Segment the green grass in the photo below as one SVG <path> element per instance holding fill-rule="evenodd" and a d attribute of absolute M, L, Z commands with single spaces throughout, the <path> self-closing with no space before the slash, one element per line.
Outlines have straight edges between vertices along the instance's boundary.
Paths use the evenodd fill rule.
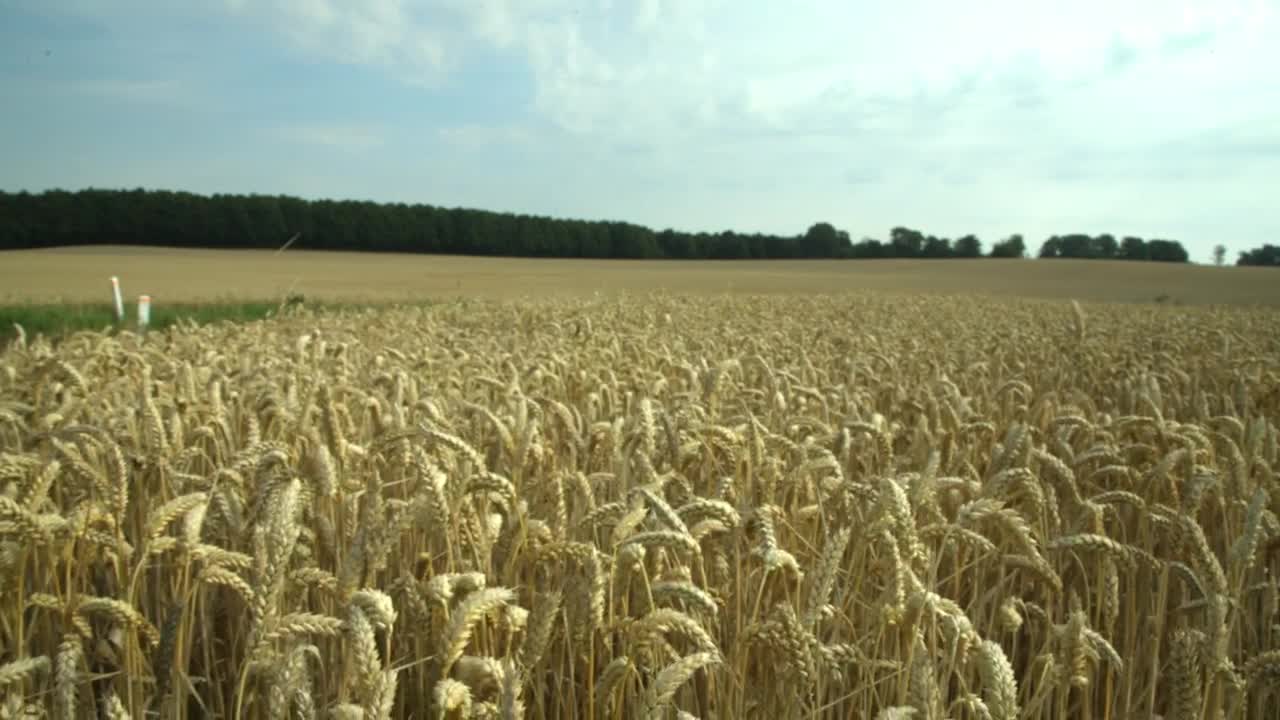
<path fill-rule="evenodd" d="M 0 306 L 0 349 L 19 335 L 15 325 L 20 325 L 30 340 L 41 334 L 55 340 L 77 331 L 123 330 L 138 331 L 136 305 L 127 305 L 124 323 L 117 323 L 113 307 L 106 303 L 19 303 Z M 265 301 L 227 301 L 152 305 L 148 332 L 161 331 L 180 322 L 189 321 L 199 325 L 221 322 L 248 322 L 268 318 L 287 310 L 300 300 L 285 303 Z M 369 305 L 354 303 L 307 303 L 305 308 L 317 311 L 336 311 L 361 308 Z"/>
<path fill-rule="evenodd" d="M 19 334 L 14 324 L 21 325 L 29 341 L 41 335 L 55 341 L 69 334 L 80 331 L 123 330 L 138 331 L 136 304 L 126 304 L 126 316 L 123 323 L 117 324 L 113 306 L 107 303 L 62 302 L 58 303 L 20 303 L 0 304 L 0 352 Z M 148 332 L 161 331 L 181 322 L 189 321 L 199 325 L 221 322 L 249 322 L 268 318 L 299 308 L 319 312 L 338 312 L 392 306 L 413 306 L 437 304 L 439 300 L 420 300 L 409 302 L 307 302 L 299 295 L 284 301 L 237 301 L 233 300 L 152 305 Z"/>
<path fill-rule="evenodd" d="M 77 331 L 121 328 L 134 331 L 138 330 L 136 308 L 132 308 L 122 324 L 118 325 L 111 305 L 99 303 L 49 303 L 0 306 L 0 338 L 5 344 L 18 335 L 14 324 L 21 325 L 27 336 L 32 339 L 42 334 L 53 339 Z M 281 307 L 278 303 L 260 302 L 241 302 L 237 303 L 173 304 L 152 307 L 148 331 L 163 330 L 185 319 L 201 324 L 223 321 L 244 322 L 266 318 L 278 312 Z"/>

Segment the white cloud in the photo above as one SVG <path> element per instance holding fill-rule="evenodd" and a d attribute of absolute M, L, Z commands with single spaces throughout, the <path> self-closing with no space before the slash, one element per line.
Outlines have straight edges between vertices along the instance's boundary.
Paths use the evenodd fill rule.
<path fill-rule="evenodd" d="M 233 15 L 255 24 L 266 24 L 301 51 L 336 62 L 382 66 L 413 82 L 430 84 L 438 81 L 447 68 L 448 45 L 445 28 L 437 26 L 431 12 L 434 8 L 400 0 L 364 0 L 357 2 L 333 0 L 224 0 L 225 7 Z"/>
<path fill-rule="evenodd" d="M 515 63 L 533 80 L 530 96 L 533 124 L 467 118 L 466 109 L 419 134 L 371 127 L 318 123 L 284 133 L 290 140 L 355 151 L 431 138 L 474 174 L 474 203 L 494 208 L 539 206 L 594 218 L 606 214 L 658 225 L 794 232 L 817 216 L 848 226 L 853 235 L 882 233 L 894 223 L 914 223 L 940 234 L 1025 232 L 1029 237 L 1072 229 L 1155 234 L 1212 227 L 1215 218 L 1232 218 L 1238 231 L 1255 238 L 1280 229 L 1280 216 L 1262 202 L 1260 189 L 1280 171 L 1280 89 L 1273 76 L 1280 63 L 1280 8 L 1274 0 L 1082 0 L 1069 4 L 1039 0 L 990 0 L 980 3 L 904 0 L 895 4 L 819 0 L 607 0 L 221 0 L 220 11 L 249 27 L 270 29 L 289 50 L 319 59 L 379 68 L 414 86 L 441 86 L 478 54 Z M 485 171 L 506 178 L 508 170 L 467 165 L 465 153 L 493 148 L 524 158 L 519 181 L 500 185 L 480 176 Z M 67 0 L 66 7 L 93 7 L 102 19 L 111 15 L 89 0 Z M 162 89 L 140 86 L 115 90 L 143 98 Z M 158 2 L 122 0 L 134 12 Z"/>
<path fill-rule="evenodd" d="M 1133 108 L 1144 95 L 1220 91 L 1222 77 L 1251 64 L 1256 79 L 1265 63 L 1244 53 L 1277 54 L 1262 43 L 1265 28 L 1276 28 L 1277 13 L 1267 0 L 1224 0 L 1214 4 L 1142 0 L 1116 5 L 1107 0 L 1085 0 L 1072 4 L 995 0 L 979 5 L 905 0 L 893 9 L 834 0 L 807 0 L 780 9 L 769 0 L 644 0 L 625 3 L 555 0 L 370 0 L 358 4 L 328 0 L 226 0 L 240 13 L 272 24 L 299 49 L 341 61 L 385 66 L 416 82 L 437 82 L 479 46 L 522 53 L 535 81 L 535 109 L 562 129 L 591 138 L 664 143 L 699 140 L 707 134 L 846 127 L 849 134 L 944 124 L 940 119 L 955 107 L 985 106 L 984 127 L 1013 124 L 999 115 L 1052 103 L 1121 73 L 1136 75 L 1122 91 L 1101 89 L 1118 108 Z M 1178 65 L 1179 76 L 1159 63 L 1179 63 L 1179 52 L 1195 59 Z M 1206 43 L 1232 59 L 1222 63 L 1204 51 Z M 1165 129 L 1185 121 L 1165 118 Z"/>

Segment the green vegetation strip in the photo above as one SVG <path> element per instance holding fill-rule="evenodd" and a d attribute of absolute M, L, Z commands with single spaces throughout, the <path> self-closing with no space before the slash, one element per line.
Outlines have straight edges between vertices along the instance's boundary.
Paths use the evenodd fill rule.
<path fill-rule="evenodd" d="M 17 324 L 21 326 L 30 340 L 41 334 L 54 340 L 77 331 L 121 330 L 138 331 L 136 306 L 128 305 L 124 323 L 117 323 L 113 307 L 105 303 L 24 303 L 0 305 L 0 349 L 18 336 Z M 186 321 L 201 325 L 226 321 L 241 323 L 269 318 L 303 304 L 298 302 L 242 301 L 158 304 L 152 306 L 148 332 L 160 331 Z M 378 303 L 318 303 L 306 302 L 307 310 L 329 312 L 374 307 Z"/>

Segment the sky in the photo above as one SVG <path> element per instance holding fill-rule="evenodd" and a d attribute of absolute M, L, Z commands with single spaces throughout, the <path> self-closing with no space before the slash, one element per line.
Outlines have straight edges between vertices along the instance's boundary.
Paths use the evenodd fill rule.
<path fill-rule="evenodd" d="M 981 2 L 830 0 L 192 0 L 0 0 L 0 190 L 135 188 L 365 199 L 641 223 L 654 228 L 799 234 L 816 221 L 829 222 L 853 236 L 885 239 L 898 224 L 949 238 L 974 232 L 987 244 L 1021 232 L 1034 250 L 1048 235 L 1078 232 L 1179 239 L 1197 262 L 1209 262 L 1216 243 L 1236 252 L 1280 240 L 1280 35 L 1280 0 L 985 0 Z"/>

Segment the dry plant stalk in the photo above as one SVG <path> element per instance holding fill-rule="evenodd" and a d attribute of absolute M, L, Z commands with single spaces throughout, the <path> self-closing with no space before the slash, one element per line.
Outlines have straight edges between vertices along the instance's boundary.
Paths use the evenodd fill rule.
<path fill-rule="evenodd" d="M 1273 312 L 846 293 L 841 295 L 458 302 L 357 314 L 292 310 L 268 322 L 134 334 L 79 333 L 57 342 L 25 336 L 0 356 L 0 708 L 7 716 L 227 718 L 905 718 L 1264 718 L 1280 671 L 1280 552 L 1280 324 Z"/>

